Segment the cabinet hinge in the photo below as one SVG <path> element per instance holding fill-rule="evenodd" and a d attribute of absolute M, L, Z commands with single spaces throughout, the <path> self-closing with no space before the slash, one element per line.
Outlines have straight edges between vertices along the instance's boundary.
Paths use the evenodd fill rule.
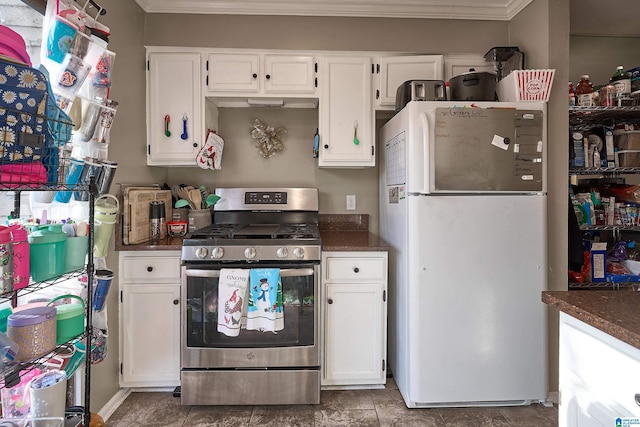
<path fill-rule="evenodd" d="M 208 82 L 209 76 L 207 75 L 205 79 L 205 84 L 208 88 Z"/>
<path fill-rule="evenodd" d="M 380 64 L 376 64 L 376 73 L 379 74 L 380 72 Z"/>
<path fill-rule="evenodd" d="M 205 68 L 208 73 L 209 70 L 209 63 L 208 59 L 205 63 Z"/>
<path fill-rule="evenodd" d="M 148 153 L 150 156 L 150 150 L 151 152 L 150 148 L 150 144 L 148 144 Z"/>
<path fill-rule="evenodd" d="M 318 85 L 318 78 L 317 77 L 313 80 L 315 80 L 315 86 L 317 89 Z"/>
<path fill-rule="evenodd" d="M 123 300 L 123 291 L 120 291 L 120 301 L 122 304 Z"/>
<path fill-rule="evenodd" d="M 386 290 L 384 290 L 383 293 L 383 301 L 386 302 Z"/>
<path fill-rule="evenodd" d="M 147 60 L 147 65 L 146 63 L 147 67 L 147 71 L 151 70 L 150 69 L 150 62 L 151 61 Z"/>
<path fill-rule="evenodd" d="M 372 74 L 375 74 L 375 64 L 372 64 Z"/>
<path fill-rule="evenodd" d="M 123 372 L 123 365 L 124 364 L 120 363 L 120 373 L 122 376 Z"/>
<path fill-rule="evenodd" d="M 380 97 L 380 90 L 378 89 L 376 89 L 376 99 L 379 99 Z"/>
<path fill-rule="evenodd" d="M 374 147 L 372 144 L 371 149 L 371 155 L 373 156 L 375 154 L 374 151 Z"/>
<path fill-rule="evenodd" d="M 318 71 L 318 63 L 316 62 L 314 64 L 314 68 L 316 74 Z"/>
<path fill-rule="evenodd" d="M 384 372 L 386 369 L 386 363 L 384 359 L 382 361 L 382 371 Z"/>

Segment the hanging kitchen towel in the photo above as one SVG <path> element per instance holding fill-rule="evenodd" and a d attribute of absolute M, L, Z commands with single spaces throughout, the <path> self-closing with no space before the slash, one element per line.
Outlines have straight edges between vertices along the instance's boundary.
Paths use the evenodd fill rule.
<path fill-rule="evenodd" d="M 246 327 L 247 330 L 255 330 L 275 332 L 284 329 L 284 318 L 282 290 L 282 286 L 280 278 L 280 270 L 277 268 L 259 268 L 250 270 L 250 285 Z"/>
<path fill-rule="evenodd" d="M 222 268 L 220 272 L 218 287 L 218 302 L 217 331 L 231 337 L 238 336 L 241 328 L 242 315 L 246 312 L 247 289 L 249 284 L 249 269 L 226 269 Z"/>
<path fill-rule="evenodd" d="M 196 157 L 196 161 L 199 167 L 203 169 L 220 170 L 221 168 L 222 155 L 224 147 L 224 140 L 214 131 L 209 130 L 205 144 Z"/>

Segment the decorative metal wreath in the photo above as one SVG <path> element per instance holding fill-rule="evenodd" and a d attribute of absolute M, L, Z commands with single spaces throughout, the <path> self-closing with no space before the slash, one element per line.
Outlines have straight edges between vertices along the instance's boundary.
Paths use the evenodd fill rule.
<path fill-rule="evenodd" d="M 286 128 L 282 127 L 274 128 L 262 123 L 259 119 L 255 119 L 252 126 L 251 137 L 258 140 L 257 147 L 261 156 L 264 158 L 269 158 L 284 149 L 284 141 L 288 132 Z"/>

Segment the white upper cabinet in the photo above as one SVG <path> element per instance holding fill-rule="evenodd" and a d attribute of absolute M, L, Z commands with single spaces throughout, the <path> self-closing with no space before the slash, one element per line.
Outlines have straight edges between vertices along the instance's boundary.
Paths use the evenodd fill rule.
<path fill-rule="evenodd" d="M 485 60 L 483 55 L 477 55 L 468 54 L 464 55 L 448 55 L 444 57 L 445 80 L 449 81 L 453 77 L 469 72 L 470 68 L 478 72 L 493 72 L 494 68 L 493 63 Z"/>
<path fill-rule="evenodd" d="M 325 56 L 320 59 L 319 83 L 320 89 L 319 114 L 319 167 L 370 167 L 375 165 L 375 147 L 373 123 L 374 111 L 372 101 L 371 81 L 372 77 L 372 61 L 370 56 Z"/>
<path fill-rule="evenodd" d="M 151 166 L 196 166 L 195 159 L 204 138 L 204 131 L 202 125 L 201 65 L 199 53 L 181 52 L 161 52 L 147 51 L 147 164 Z"/>
<path fill-rule="evenodd" d="M 381 57 L 377 59 L 376 69 L 377 79 L 376 98 L 376 108 L 381 110 L 394 109 L 395 105 L 397 88 L 406 81 L 411 80 L 443 80 L 443 55 L 420 55 L 418 56 L 395 56 Z"/>
<path fill-rule="evenodd" d="M 281 54 L 233 54 L 211 53 L 206 56 L 206 90 L 211 94 L 219 93 L 225 96 L 233 94 L 263 96 L 279 95 L 294 96 L 298 95 L 311 96 L 316 92 L 315 80 L 316 64 L 313 56 L 309 55 Z"/>

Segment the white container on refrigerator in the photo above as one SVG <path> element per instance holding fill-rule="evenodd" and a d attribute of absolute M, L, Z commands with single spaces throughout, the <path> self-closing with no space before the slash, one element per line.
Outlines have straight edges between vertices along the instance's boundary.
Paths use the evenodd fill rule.
<path fill-rule="evenodd" d="M 548 385 L 546 311 L 540 293 L 547 288 L 546 209 L 546 103 L 500 103 L 478 102 L 451 102 L 411 101 L 382 128 L 380 154 L 380 234 L 391 246 L 389 268 L 389 367 L 408 407 L 521 405 L 546 400 Z"/>

